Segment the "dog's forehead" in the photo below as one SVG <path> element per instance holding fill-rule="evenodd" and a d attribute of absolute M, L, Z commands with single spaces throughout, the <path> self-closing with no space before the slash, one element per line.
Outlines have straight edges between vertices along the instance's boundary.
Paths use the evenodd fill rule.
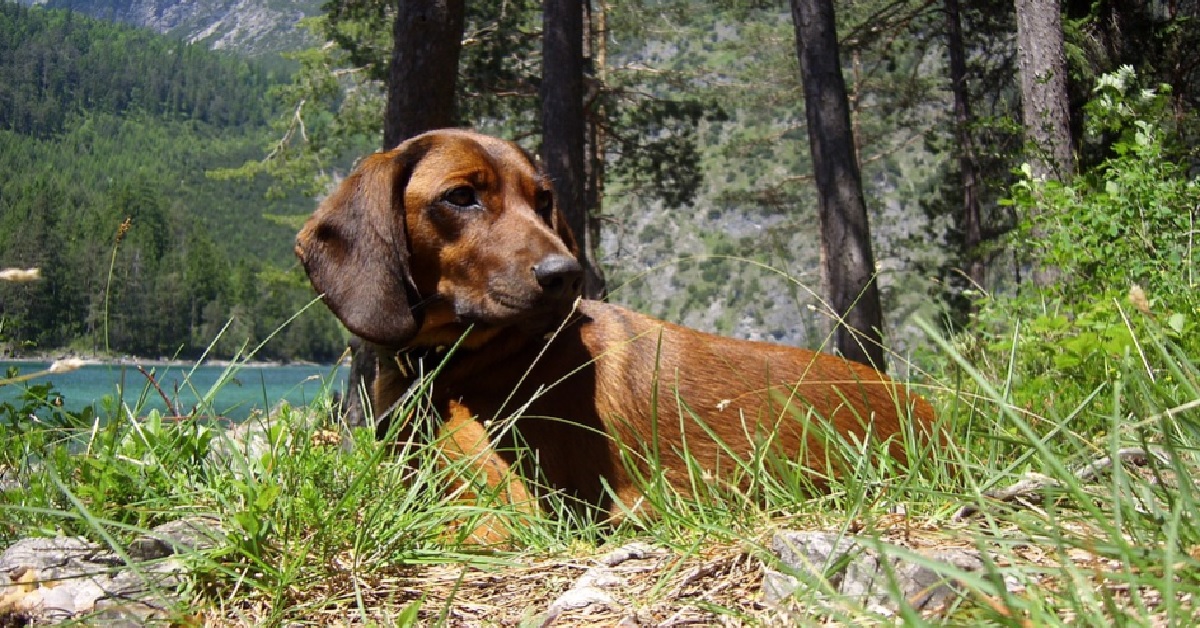
<path fill-rule="evenodd" d="M 488 136 L 465 132 L 447 132 L 430 149 L 415 169 L 414 177 L 437 177 L 444 180 L 461 179 L 478 184 L 496 185 L 502 181 L 521 180 L 537 186 L 541 183 L 541 175 L 530 155 L 515 143 Z"/>
<path fill-rule="evenodd" d="M 477 135 L 473 137 L 495 162 L 505 164 L 510 166 L 517 165 L 532 172 L 536 171 L 537 167 L 531 155 L 516 143 L 510 141 L 483 135 Z"/>

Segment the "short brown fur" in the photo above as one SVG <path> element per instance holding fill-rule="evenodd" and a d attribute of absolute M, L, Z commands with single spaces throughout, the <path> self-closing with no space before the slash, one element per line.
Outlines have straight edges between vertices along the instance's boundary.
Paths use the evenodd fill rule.
<path fill-rule="evenodd" d="M 730 469 L 729 451 L 745 458 L 758 443 L 769 442 L 776 452 L 801 460 L 816 478 L 839 472 L 826 455 L 829 432 L 854 441 L 891 439 L 890 455 L 905 460 L 899 436 L 909 421 L 919 437 L 932 433 L 934 414 L 930 404 L 873 369 L 826 354 L 772 344 L 730 339 L 688 329 L 602 302 L 576 299 L 579 282 L 576 245 L 545 178 L 526 153 L 511 143 L 466 131 L 446 130 L 423 134 L 390 151 L 369 156 L 314 213 L 298 236 L 296 250 L 318 292 L 349 330 L 372 343 L 379 355 L 372 405 L 378 414 L 394 406 L 414 384 L 418 363 L 442 368 L 429 389 L 429 405 L 441 421 L 436 440 L 450 458 L 466 458 L 496 495 L 528 509 L 545 488 L 561 491 L 616 515 L 639 500 L 638 479 L 627 467 L 628 453 L 656 452 L 667 481 L 684 491 L 690 486 L 682 450 L 707 470 Z M 495 524 L 481 535 L 492 541 L 504 535 Z M 414 437 L 408 417 L 397 438 Z M 443 364 L 442 349 L 463 342 Z M 539 491 L 522 481 L 537 474 Z M 512 429 L 493 429 L 513 417 Z"/>

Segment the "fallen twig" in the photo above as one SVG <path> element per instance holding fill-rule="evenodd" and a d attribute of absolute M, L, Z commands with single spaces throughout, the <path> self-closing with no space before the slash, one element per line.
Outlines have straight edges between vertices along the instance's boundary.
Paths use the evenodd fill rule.
<path fill-rule="evenodd" d="M 142 365 L 137 365 L 138 371 L 146 378 L 159 394 L 166 405 L 168 415 L 172 417 L 181 417 L 168 397 L 162 389 L 153 374 L 148 372 Z"/>
<path fill-rule="evenodd" d="M 1054 478 L 1038 473 L 1029 473 L 1024 475 L 1012 486 L 983 493 L 985 498 L 1007 503 L 1035 504 L 1040 502 L 1042 490 L 1051 487 L 1062 487 L 1062 482 Z M 1114 457 L 1106 456 L 1093 461 L 1075 471 L 1073 475 L 1082 482 L 1089 482 L 1095 479 L 1101 471 L 1112 467 L 1115 459 L 1123 463 L 1128 463 L 1138 466 L 1145 466 L 1151 458 L 1163 463 L 1167 463 L 1167 456 L 1160 450 L 1137 447 L 1119 449 Z M 962 521 L 980 511 L 980 504 L 969 504 L 961 507 L 952 517 L 952 521 Z"/>

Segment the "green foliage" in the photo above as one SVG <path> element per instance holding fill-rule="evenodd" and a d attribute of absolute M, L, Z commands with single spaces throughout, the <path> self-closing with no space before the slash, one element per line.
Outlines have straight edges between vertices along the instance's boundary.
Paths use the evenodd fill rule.
<path fill-rule="evenodd" d="M 297 188 L 313 194 L 323 193 L 335 175 L 348 168 L 359 155 L 378 148 L 381 135 L 386 82 L 392 47 L 389 3 L 376 0 L 337 0 L 325 2 L 325 16 L 308 20 L 308 28 L 338 45 L 318 47 L 285 55 L 301 64 L 291 83 L 271 90 L 272 97 L 283 103 L 284 111 L 274 122 L 277 137 L 268 144 L 266 156 L 217 173 L 220 178 L 243 178 L 266 172 L 276 183 L 273 194 Z M 723 110 L 714 99 L 695 98 L 684 90 L 663 89 L 617 76 L 601 84 L 599 78 L 608 68 L 593 68 L 589 77 L 598 90 L 589 100 L 589 122 L 603 130 L 608 140 L 606 158 L 615 164 L 612 175 L 675 207 L 691 201 L 704 172 L 697 150 L 701 120 L 725 119 Z M 467 2 L 456 107 L 459 124 L 519 141 L 540 134 L 539 85 L 541 78 L 541 15 L 539 3 L 526 0 L 505 3 Z"/>
<path fill-rule="evenodd" d="M 240 58 L 217 53 L 130 27 L 86 18 L 69 11 L 28 8 L 14 2 L 0 2 L 0 94 L 0 128 L 45 139 L 68 128 L 73 115 L 86 109 L 117 114 L 140 112 L 171 119 L 190 120 L 230 128 L 246 128 L 263 124 L 271 115 L 271 103 L 260 96 L 275 80 L 270 73 Z"/>
<path fill-rule="evenodd" d="M 1044 320 L 1027 323 L 1028 309 L 1014 313 L 1010 301 L 1005 312 L 984 310 L 986 323 L 1008 322 L 1012 341 L 1005 350 L 962 353 L 935 337 L 941 351 L 960 368 L 951 399 L 941 412 L 954 429 L 951 443 L 963 452 L 964 485 L 955 499 L 973 503 L 973 523 L 964 530 L 978 546 L 990 546 L 1002 565 L 987 565 L 971 586 L 1002 601 L 1001 607 L 978 608 L 968 600 L 949 624 L 981 624 L 981 615 L 1001 623 L 1018 613 L 1034 625 L 1106 625 L 1146 622 L 1149 617 L 1189 623 L 1195 612 L 1185 602 L 1200 586 L 1191 573 L 1197 559 L 1188 551 L 1200 536 L 1195 517 L 1200 511 L 1193 479 L 1200 470 L 1196 402 L 1200 377 L 1194 342 L 1148 321 L 1133 321 L 1127 339 L 1137 349 L 1113 356 L 1105 355 L 1095 337 L 1065 351 L 1086 350 L 1089 343 L 1102 354 L 1073 366 L 1075 371 L 1056 370 L 1047 358 L 1065 346 L 1077 321 L 1095 321 L 1095 316 L 1075 309 L 1072 321 Z M 1018 537 L 1038 552 L 1056 553 L 1062 558 L 1054 568 L 1005 548 Z M 1012 487 L 1018 481 L 1037 488 L 1018 492 L 1018 501 L 1001 501 L 984 494 Z M 1143 605 L 1138 599 L 1162 599 L 1162 604 Z M 1110 565 L 1121 565 L 1122 576 L 1114 578 Z M 1019 587 L 995 585 L 1002 580 L 1021 583 Z M 1095 588 L 1072 586 L 1081 582 L 1097 583 Z M 1125 597 L 1125 592 L 1136 592 L 1134 601 Z"/>
<path fill-rule="evenodd" d="M 10 430 L 16 435 L 21 435 L 30 429 L 61 428 L 78 428 L 90 426 L 95 419 L 94 409 L 90 406 L 77 413 L 64 410 L 62 397 L 51 382 L 25 384 L 17 400 L 0 402 L 0 427 Z M 22 379 L 17 368 L 9 367 L 0 385 L 15 385 Z M 16 462 L 11 460 L 0 460 L 0 464 Z M 32 420 L 34 426 L 29 425 Z"/>
<path fill-rule="evenodd" d="M 686 206 L 694 201 L 704 177 L 698 135 L 701 121 L 712 123 L 727 120 L 727 115 L 716 102 L 703 102 L 696 100 L 668 100 L 631 103 L 618 101 L 619 107 L 614 107 L 622 117 L 615 124 L 620 130 L 614 134 L 614 145 L 620 149 L 621 158 L 615 160 L 611 173 L 625 186 L 659 191 L 656 195 L 669 207 Z"/>
<path fill-rule="evenodd" d="M 1013 388 L 1018 403 L 1046 412 L 1088 408 L 1101 383 L 1118 376 L 1132 355 L 1163 385 L 1182 386 L 1171 368 L 1172 357 L 1148 350 L 1138 339 L 1146 338 L 1175 346 L 1183 355 L 1200 355 L 1196 313 L 1200 308 L 1194 269 L 1200 260 L 1193 236 L 1200 199 L 1200 181 L 1190 178 L 1179 151 L 1171 148 L 1165 128 L 1171 118 L 1163 92 L 1138 88 L 1131 68 L 1102 78 L 1087 109 L 1092 134 L 1113 134 L 1112 156 L 1067 183 L 1030 180 L 1028 174 L 1013 187 L 1012 202 L 1022 215 L 1037 215 L 1042 239 L 1032 240 L 1033 224 L 1026 223 L 1019 232 L 1019 245 L 1026 258 L 1056 268 L 1057 280 L 1041 291 L 985 301 L 980 317 L 987 355 L 1016 357 L 1012 372 L 1022 382 Z"/>
<path fill-rule="evenodd" d="M 326 193 L 334 176 L 350 167 L 354 159 L 379 147 L 382 135 L 383 97 L 379 82 L 372 75 L 370 68 L 347 69 L 351 54 L 336 47 L 323 46 L 284 54 L 286 58 L 299 64 L 290 82 L 272 86 L 268 93 L 269 101 L 281 104 L 282 113 L 270 121 L 270 133 L 260 138 L 260 150 L 238 165 L 213 169 L 209 175 L 220 181 L 252 181 L 265 174 L 270 182 L 267 198 L 284 198 L 294 189 L 313 196 Z M 303 22 L 311 32 L 327 36 L 329 27 L 324 18 L 311 18 Z M 267 146 L 265 156 L 261 146 Z"/>
<path fill-rule="evenodd" d="M 42 350 L 71 345 L 80 351 L 112 351 L 153 356 L 198 356 L 232 318 L 236 322 L 214 355 L 230 358 L 243 343 L 259 341 L 313 297 L 290 252 L 294 230 L 265 218 L 262 209 L 295 207 L 295 201 L 264 202 L 265 183 L 232 185 L 205 178 L 204 168 L 242 158 L 256 150 L 255 138 L 187 123 L 173 123 L 140 116 L 118 119 L 98 114 L 80 118 L 72 131 L 48 141 L 0 131 L 0 167 L 18 175 L 0 182 L 0 266 L 41 267 L 45 279 L 39 282 L 0 285 L 0 299 L 6 319 L 5 340 L 20 348 Z M 262 358 L 331 359 L 341 353 L 341 331 L 325 311 L 314 309 L 263 351 Z M 88 146 L 92 159 L 78 160 L 74 147 Z M 118 242 L 117 232 L 128 219 L 127 230 Z"/>
<path fill-rule="evenodd" d="M 32 506 L 56 509 L 72 509 L 67 496 L 60 492 L 59 482 L 66 482 L 71 494 L 92 514 L 118 525 L 149 526 L 163 521 L 170 509 L 157 501 L 169 495 L 187 495 L 204 476 L 200 469 L 217 430 L 198 421 L 166 422 L 155 410 L 138 422 L 123 417 L 99 417 L 90 406 L 77 413 L 64 410 L 52 383 L 28 384 L 17 401 L 0 404 L 0 467 L 25 486 L 19 490 L 0 494 L 0 511 L 9 511 L 5 519 L 12 527 L 0 526 L 0 540 L 7 540 L 20 531 L 18 525 L 35 525 L 39 517 L 25 509 Z M 88 533 L 90 524 L 81 517 L 60 523 L 58 529 L 73 534 Z M 15 369 L 7 373 L 10 378 L 16 376 Z"/>
<path fill-rule="evenodd" d="M 335 422 L 333 399 L 324 393 L 307 408 L 280 407 L 271 417 L 255 416 L 233 430 L 195 420 L 169 421 L 136 408 L 66 425 L 28 421 L 29 406 L 0 411 L 0 473 L 6 483 L 0 489 L 0 546 L 33 533 L 77 535 L 125 543 L 163 521 L 196 517 L 213 522 L 219 532 L 215 548 L 187 556 L 193 578 L 206 585 L 205 594 L 223 596 L 238 590 L 255 597 L 291 591 L 329 592 L 317 583 L 338 580 L 349 568 L 359 573 L 380 572 L 398 565 L 459 560 L 461 555 L 445 546 L 454 535 L 450 520 L 470 527 L 486 511 L 443 499 L 465 463 L 449 462 L 432 447 L 407 447 L 399 452 L 376 442 L 372 429 L 346 434 Z M 522 535 L 547 534 L 543 519 L 526 515 Z M 312 618 L 302 602 L 295 610 L 282 605 L 274 611 Z M 41 391 L 29 402 L 38 406 Z"/>
<path fill-rule="evenodd" d="M 5 346 L 21 351 L 45 351 L 68 346 L 81 352 L 115 352 L 155 357 L 198 356 L 219 336 L 211 356 L 229 358 L 247 343 L 257 344 L 313 297 L 292 254 L 293 229 L 266 216 L 310 211 L 312 202 L 295 194 L 264 201 L 270 183 L 264 176 L 232 184 L 206 177 L 207 170 L 239 164 L 257 153 L 268 132 L 262 125 L 273 109 L 261 92 L 276 82 L 264 70 L 248 62 L 125 27 L 99 22 L 63 11 L 49 11 L 0 4 L 0 48 L 10 47 L 16 54 L 0 53 L 0 173 L 0 267 L 41 268 L 42 281 L 0 285 Z M 261 351 L 262 359 L 334 359 L 342 352 L 342 332 L 331 314 L 315 308 Z M 101 98 L 87 95 L 101 89 L 114 95 Z M 114 73 L 122 75 L 119 83 L 104 83 Z M 42 118 L 32 119 L 25 108 L 34 108 Z"/>
<path fill-rule="evenodd" d="M 1056 295 L 1071 303 L 1080 303 L 1103 291 L 1123 291 L 1136 283 L 1156 299 L 1176 309 L 1196 305 L 1194 267 L 1200 259 L 1194 236 L 1200 197 L 1200 179 L 1190 179 L 1186 165 L 1168 143 L 1171 136 L 1162 125 L 1169 121 L 1166 93 L 1138 89 L 1130 68 L 1101 80 L 1087 109 L 1091 134 L 1112 133 L 1118 137 L 1112 145 L 1113 156 L 1074 181 L 1064 185 L 1025 179 L 1015 186 L 1013 201 L 1023 213 L 1032 213 L 1038 205 L 1048 208 L 1038 225 L 1048 236 L 1043 242 L 1025 242 L 1026 249 L 1061 272 L 1064 279 L 1055 286 Z"/>

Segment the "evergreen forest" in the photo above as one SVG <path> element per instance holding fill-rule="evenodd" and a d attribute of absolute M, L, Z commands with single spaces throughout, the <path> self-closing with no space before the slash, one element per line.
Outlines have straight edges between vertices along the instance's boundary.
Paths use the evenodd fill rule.
<path fill-rule="evenodd" d="M 233 55 L 210 51 L 140 29 L 92 19 L 66 10 L 45 10 L 0 2 L 0 249 L 0 267 L 40 268 L 42 281 L 0 284 L 0 344 L 17 356 L 68 350 L 89 354 L 125 354 L 156 358 L 228 357 L 264 341 L 313 298 L 290 253 L 294 225 L 271 219 L 273 215 L 310 212 L 313 200 L 299 194 L 266 196 L 270 183 L 264 179 L 217 181 L 205 173 L 258 157 L 276 108 L 265 94 L 287 77 Z M 311 308 L 276 334 L 257 354 L 260 359 L 336 359 L 344 342 L 336 322 L 321 308 Z"/>
<path fill-rule="evenodd" d="M 0 343 L 12 354 L 60 352 L 157 357 L 229 356 L 267 341 L 257 358 L 327 360 L 340 356 L 346 337 L 323 307 L 304 308 L 314 296 L 291 254 L 292 235 L 318 199 L 359 157 L 382 143 L 394 11 L 386 1 L 328 1 L 297 40 L 326 42 L 273 61 L 220 52 L 66 11 L 0 2 L 0 267 L 41 268 L 42 282 L 0 284 Z M 607 298 L 668 320 L 724 334 L 812 347 L 824 347 L 833 315 L 823 300 L 820 232 L 794 29 L 785 2 L 630 0 L 588 4 L 586 111 L 590 157 L 587 211 L 596 226 L 590 252 L 607 278 Z M 1094 209 L 1045 218 L 1061 229 L 1047 232 L 1032 221 L 1049 191 L 1028 192 L 1027 143 L 1023 136 L 1015 14 L 1009 2 L 861 2 L 837 3 L 837 28 L 882 306 L 885 344 L 901 357 L 928 344 L 918 321 L 934 321 L 950 332 L 970 329 L 983 309 L 1014 307 L 992 297 L 1021 294 L 1041 258 L 1068 256 L 1079 242 L 1092 242 L 1100 260 L 1116 260 L 1131 247 L 1162 262 L 1108 267 L 1098 261 L 1065 275 L 1057 291 L 1024 293 L 1068 304 L 1126 292 L 1135 282 L 1164 300 L 1189 294 L 1167 280 L 1195 256 L 1187 193 L 1155 216 Z M 1132 169 L 1121 159 L 1149 158 L 1176 168 L 1153 176 L 1184 185 L 1196 160 L 1199 38 L 1194 3 L 1183 5 L 1061 2 L 1073 154 L 1078 157 L 1079 185 L 1063 194 L 1115 196 L 1109 174 Z M 540 149 L 541 3 L 525 0 L 507 3 L 467 2 L 453 123 L 514 139 L 536 154 Z M 1135 155 L 1133 133 L 1145 123 L 1162 154 Z"/>

